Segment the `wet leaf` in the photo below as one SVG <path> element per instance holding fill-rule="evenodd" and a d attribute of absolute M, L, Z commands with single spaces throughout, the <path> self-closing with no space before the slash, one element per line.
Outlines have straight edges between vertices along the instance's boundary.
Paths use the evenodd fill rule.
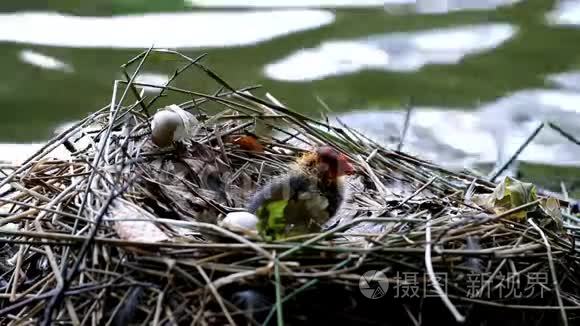
<path fill-rule="evenodd" d="M 559 202 L 556 198 L 550 197 L 543 201 L 542 206 L 548 215 L 554 218 L 561 219 L 562 217 L 561 210 Z"/>
<path fill-rule="evenodd" d="M 248 151 L 257 152 L 261 153 L 264 152 L 264 146 L 259 142 L 258 138 L 254 135 L 246 135 L 239 137 L 234 140 L 233 143 L 237 145 L 242 149 Z"/>
<path fill-rule="evenodd" d="M 486 194 L 474 195 L 472 199 L 473 202 L 498 214 L 534 201 L 537 199 L 537 191 L 535 185 L 531 183 L 525 183 L 509 177 L 506 177 L 501 183 L 497 185 L 492 194 Z M 530 208 L 511 214 L 508 218 L 519 221 L 526 218 L 528 212 L 534 211 L 537 207 L 530 207 Z"/>
<path fill-rule="evenodd" d="M 550 197 L 542 201 L 541 206 L 544 211 L 551 219 L 553 221 L 557 231 L 563 231 L 563 227 L 562 214 L 560 204 L 558 199 Z"/>
<path fill-rule="evenodd" d="M 120 239 L 131 241 L 152 242 L 156 242 L 167 241 L 169 238 L 163 231 L 154 224 L 155 216 L 154 216 L 142 208 L 130 202 L 123 200 L 117 200 L 110 210 L 108 217 L 120 221 L 113 221 L 113 228 Z"/>

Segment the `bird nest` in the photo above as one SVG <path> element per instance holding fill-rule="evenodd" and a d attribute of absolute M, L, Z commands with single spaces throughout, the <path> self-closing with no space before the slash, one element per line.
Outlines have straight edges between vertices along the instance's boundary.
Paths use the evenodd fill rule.
<path fill-rule="evenodd" d="M 496 195 L 497 185 L 468 172 L 452 172 L 402 152 L 382 147 L 348 126 L 315 120 L 290 110 L 268 94 L 264 99 L 252 95 L 253 89 L 235 89 L 197 59 L 173 51 L 149 49 L 122 66 L 126 79 L 115 81 L 111 104 L 69 127 L 20 165 L 3 165 L 0 171 L 1 204 L 0 321 L 1 325 L 48 324 L 219 324 L 427 324 L 480 323 L 523 324 L 573 323 L 580 317 L 579 256 L 574 245 L 575 218 L 543 204 L 545 200 L 541 195 L 498 210 L 475 202 L 474 197 Z M 348 156 L 358 171 L 346 179 L 347 197 L 337 213 L 316 234 L 300 234 L 266 242 L 255 232 L 228 229 L 219 225 L 226 213 L 243 210 L 251 193 L 274 177 L 284 174 L 304 152 L 322 144 L 331 146 Z M 187 139 L 162 149 L 151 143 L 150 117 L 161 101 L 185 97 L 190 97 L 185 103 L 173 102 L 194 115 L 197 132 Z M 143 96 L 142 87 L 156 87 L 135 82 L 135 77 L 150 58 L 161 53 L 184 63 L 157 96 Z M 183 74 L 215 83 L 216 93 L 185 90 L 170 85 Z M 50 158 L 53 151 L 64 146 L 70 151 L 70 159 Z"/>

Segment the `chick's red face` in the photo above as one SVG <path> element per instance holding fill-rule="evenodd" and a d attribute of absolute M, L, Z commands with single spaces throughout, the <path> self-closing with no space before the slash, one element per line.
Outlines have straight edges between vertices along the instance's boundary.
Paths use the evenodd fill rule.
<path fill-rule="evenodd" d="M 319 158 L 319 168 L 323 171 L 328 174 L 328 177 L 333 178 L 340 177 L 340 176 L 353 174 L 355 171 L 353 166 L 345 155 L 328 146 L 322 146 L 317 151 Z"/>

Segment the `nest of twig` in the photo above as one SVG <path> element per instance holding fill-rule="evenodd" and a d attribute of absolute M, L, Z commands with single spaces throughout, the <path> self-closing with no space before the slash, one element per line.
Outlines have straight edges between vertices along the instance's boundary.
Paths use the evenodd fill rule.
<path fill-rule="evenodd" d="M 0 324 L 108 324 L 293 324 L 338 323 L 410 325 L 466 323 L 476 325 L 494 322 L 513 325 L 576 322 L 580 315 L 579 256 L 574 247 L 574 219 L 564 221 L 566 229 L 552 227 L 542 209 L 530 213 L 525 220 L 515 221 L 509 216 L 538 204 L 532 201 L 498 215 L 465 200 L 464 195 L 469 187 L 477 193 L 490 193 L 496 185 L 469 173 L 455 173 L 403 153 L 379 146 L 348 126 L 332 126 L 291 111 L 270 97 L 266 101 L 229 85 L 200 62 L 173 51 L 149 49 L 124 66 L 126 80 L 116 82 L 111 104 L 64 131 L 21 165 L 3 165 L 1 170 L 0 267 Z M 243 208 L 252 190 L 288 170 L 289 164 L 306 149 L 321 144 L 331 145 L 350 157 L 359 172 L 347 179 L 348 199 L 320 233 L 302 235 L 267 243 L 256 234 L 235 232 L 217 226 L 225 214 Z M 133 78 L 149 57 L 158 52 L 174 56 L 186 64 L 173 77 L 187 73 L 216 83 L 217 93 L 209 94 L 166 86 L 156 98 L 144 98 Z M 186 95 L 193 99 L 177 105 L 197 116 L 201 128 L 192 140 L 160 150 L 150 142 L 150 117 L 162 95 L 169 99 L 174 94 Z M 260 150 L 249 150 L 230 141 L 256 131 L 257 127 L 268 130 L 268 136 L 259 135 Z M 71 152 L 71 159 L 50 159 L 52 150 L 65 145 Z"/>

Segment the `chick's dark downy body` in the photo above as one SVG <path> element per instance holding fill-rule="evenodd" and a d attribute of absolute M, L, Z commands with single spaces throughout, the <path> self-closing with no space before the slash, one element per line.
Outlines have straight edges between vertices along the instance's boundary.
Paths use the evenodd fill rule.
<path fill-rule="evenodd" d="M 314 178 L 300 173 L 296 173 L 276 180 L 266 185 L 255 194 L 251 200 L 248 208 L 250 212 L 255 213 L 262 207 L 268 203 L 283 200 L 289 201 L 284 211 L 285 220 L 289 224 L 309 225 L 314 222 L 323 223 L 329 218 L 335 214 L 343 199 L 343 191 L 342 186 L 337 183 L 326 184 L 322 184 Z"/>
<path fill-rule="evenodd" d="M 352 173 L 352 166 L 347 162 L 346 158 L 332 149 L 323 147 L 316 152 L 308 154 L 299 160 L 296 168 L 287 175 L 272 181 L 255 193 L 248 205 L 248 210 L 257 215 L 262 222 L 270 216 L 270 212 L 264 213 L 263 209 L 268 207 L 272 203 L 284 202 L 283 218 L 286 228 L 292 227 L 292 230 L 309 232 L 319 230 L 321 225 L 336 213 L 344 198 L 344 188 L 342 180 L 342 175 Z"/>

